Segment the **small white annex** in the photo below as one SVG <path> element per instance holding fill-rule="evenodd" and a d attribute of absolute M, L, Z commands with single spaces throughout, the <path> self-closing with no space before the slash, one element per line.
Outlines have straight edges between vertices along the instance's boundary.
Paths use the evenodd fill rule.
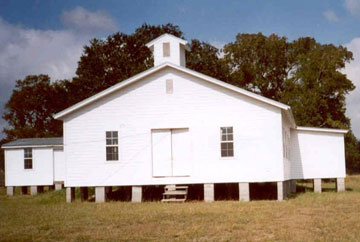
<path fill-rule="evenodd" d="M 34 195 L 42 191 L 44 186 L 55 186 L 56 191 L 57 190 L 61 189 L 65 179 L 65 159 L 63 149 L 63 142 L 62 138 L 32 138 L 28 139 L 19 139 L 15 141 L 4 144 L 2 147 L 5 151 L 5 185 L 7 188 L 8 195 L 13 195 L 15 187 L 21 187 L 23 195 L 27 193 L 28 187 L 30 187 L 30 193 Z"/>
<path fill-rule="evenodd" d="M 141 201 L 142 186 L 153 185 L 171 185 L 204 184 L 204 201 L 214 201 L 214 183 L 239 183 L 239 200 L 249 201 L 249 183 L 277 182 L 278 200 L 283 200 L 289 193 L 294 191 L 296 179 L 314 179 L 315 191 L 321 191 L 321 178 L 337 178 L 338 190 L 344 190 L 345 167 L 344 138 L 345 130 L 298 127 L 294 120 L 291 107 L 186 68 L 185 54 L 188 49 L 187 41 L 168 34 L 164 34 L 147 44 L 154 54 L 154 67 L 130 78 L 76 104 L 58 113 L 53 117 L 63 121 L 63 140 L 66 168 L 65 186 L 67 190 L 67 201 L 71 202 L 74 197 L 74 187 L 80 187 L 85 194 L 87 187 L 95 187 L 96 202 L 105 201 L 107 188 L 114 186 L 132 186 L 132 201 Z"/>

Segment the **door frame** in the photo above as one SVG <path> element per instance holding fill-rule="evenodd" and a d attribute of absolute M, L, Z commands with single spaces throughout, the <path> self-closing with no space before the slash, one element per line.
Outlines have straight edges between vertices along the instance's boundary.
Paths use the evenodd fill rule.
<path fill-rule="evenodd" d="M 173 161 L 172 157 L 173 153 L 173 143 L 172 134 L 172 130 L 178 130 L 182 129 L 190 131 L 190 128 L 188 127 L 177 127 L 173 128 L 153 128 L 150 130 L 151 134 L 150 136 L 151 142 L 151 177 L 156 178 L 162 178 L 181 177 L 190 177 L 190 175 L 178 175 L 174 176 L 173 173 Z M 154 176 L 154 169 L 153 150 L 153 131 L 160 131 L 163 130 L 170 130 L 171 136 L 171 160 L 170 158 L 171 164 L 171 175 L 169 176 Z"/>

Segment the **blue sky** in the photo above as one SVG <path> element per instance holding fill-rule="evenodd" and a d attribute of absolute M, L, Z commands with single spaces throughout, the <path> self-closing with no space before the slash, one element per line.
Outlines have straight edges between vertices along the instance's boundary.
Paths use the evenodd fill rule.
<path fill-rule="evenodd" d="M 209 42 L 217 47 L 234 40 L 237 33 L 254 33 L 261 32 L 267 35 L 274 33 L 287 37 L 291 40 L 305 36 L 310 36 L 322 43 L 332 43 L 336 45 L 344 45 L 354 52 L 355 60 L 343 70 L 356 85 L 360 85 L 360 0 L 299 1 L 271 0 L 223 1 L 142 1 L 138 0 L 124 1 L 20 1 L 0 0 L 0 115 L 3 111 L 3 106 L 8 99 L 16 79 L 22 79 L 29 74 L 48 74 L 54 79 L 72 78 L 83 47 L 90 39 L 96 37 L 101 38 L 118 31 L 131 33 L 143 23 L 154 24 L 161 24 L 172 23 L 178 25 L 188 40 L 193 38 Z M 360 91 L 357 90 L 350 94 L 347 100 L 348 114 L 351 118 L 355 134 L 360 138 L 360 115 L 358 111 L 358 104 L 360 100 Z M 6 124 L 0 119 L 0 130 Z"/>
<path fill-rule="evenodd" d="M 323 43 L 343 44 L 348 42 L 355 37 L 360 36 L 359 17 L 355 17 L 347 10 L 345 1 L 338 0 L 334 1 L 314 1 L 306 0 L 302 1 L 270 0 L 226 1 L 141 1 L 136 0 L 128 1 L 2 1 L 0 3 L 0 16 L 7 22 L 20 25 L 29 28 L 45 30 L 50 29 L 59 30 L 65 27 L 60 17 L 64 11 L 70 11 L 76 7 L 80 6 L 91 12 L 104 11 L 116 21 L 118 31 L 130 33 L 144 22 L 151 24 L 161 24 L 170 22 L 179 25 L 188 39 L 193 38 L 209 41 L 229 42 L 234 39 L 237 32 L 262 32 L 266 34 L 275 33 L 286 36 L 291 40 L 303 36 L 311 36 Z M 332 11 L 339 20 L 329 20 L 323 15 L 327 11 Z"/>

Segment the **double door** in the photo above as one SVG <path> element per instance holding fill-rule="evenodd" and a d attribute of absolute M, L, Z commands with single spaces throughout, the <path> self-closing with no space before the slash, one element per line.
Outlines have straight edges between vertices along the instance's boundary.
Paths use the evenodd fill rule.
<path fill-rule="evenodd" d="M 179 128 L 177 129 L 158 129 L 152 130 L 152 162 L 153 176 L 156 177 L 183 176 L 188 176 L 189 174 L 190 145 L 189 134 L 189 128 Z"/>

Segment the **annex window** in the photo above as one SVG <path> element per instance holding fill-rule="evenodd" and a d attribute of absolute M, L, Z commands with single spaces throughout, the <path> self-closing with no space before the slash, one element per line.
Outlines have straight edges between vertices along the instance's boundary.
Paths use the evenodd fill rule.
<path fill-rule="evenodd" d="M 163 57 L 169 57 L 170 55 L 170 43 L 166 42 L 168 43 L 163 43 Z"/>
<path fill-rule="evenodd" d="M 233 132 L 233 127 L 222 127 L 220 128 L 221 132 L 221 157 L 233 157 L 234 155 L 234 151 Z"/>
<path fill-rule="evenodd" d="M 106 134 L 106 160 L 109 161 L 114 161 L 118 160 L 118 132 L 116 131 L 107 131 Z"/>
<path fill-rule="evenodd" d="M 30 148 L 25 148 L 24 151 L 24 169 L 32 169 L 33 167 L 32 153 L 32 149 Z"/>

